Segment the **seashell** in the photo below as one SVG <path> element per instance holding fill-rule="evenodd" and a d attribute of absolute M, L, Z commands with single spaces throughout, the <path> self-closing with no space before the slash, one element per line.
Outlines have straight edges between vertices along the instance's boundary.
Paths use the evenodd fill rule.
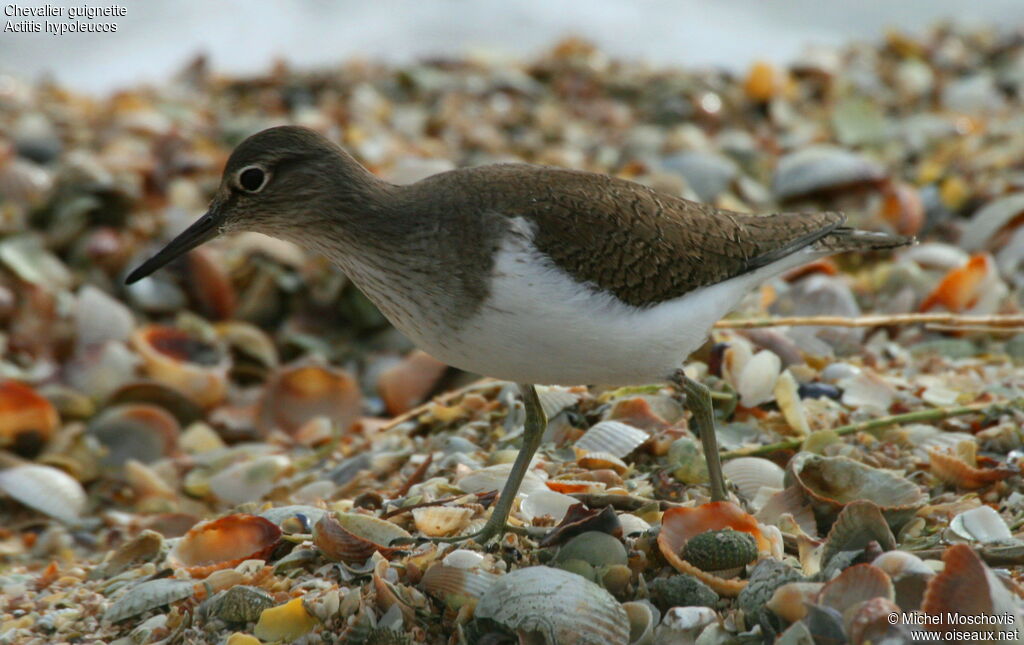
<path fill-rule="evenodd" d="M 79 289 L 75 305 L 75 316 L 76 344 L 80 347 L 98 344 L 109 340 L 118 341 L 128 341 L 135 326 L 134 315 L 126 306 L 100 289 L 88 284 Z"/>
<path fill-rule="evenodd" d="M 704 629 L 718 620 L 717 612 L 713 609 L 706 607 L 689 607 L 673 607 L 666 612 L 655 633 L 655 643 L 694 643 Z"/>
<path fill-rule="evenodd" d="M 971 547 L 965 544 L 955 544 L 946 549 L 942 557 L 945 567 L 929 581 L 921 607 L 923 613 L 935 616 L 935 621 L 927 626 L 934 631 L 958 631 L 958 638 L 965 641 L 984 641 L 983 633 L 997 625 L 1021 624 L 1024 614 L 1017 599 Z M 957 616 L 974 616 L 978 622 L 972 625 L 951 623 L 951 619 Z M 980 620 L 985 616 L 989 617 L 987 621 Z"/>
<path fill-rule="evenodd" d="M 862 602 L 880 597 L 892 602 L 894 598 L 894 589 L 891 581 L 887 574 L 880 569 L 869 564 L 857 564 L 845 569 L 835 578 L 824 585 L 819 594 L 817 602 L 822 605 L 833 608 L 842 614 L 848 609 Z"/>
<path fill-rule="evenodd" d="M 826 544 L 822 553 L 822 564 L 827 565 L 836 554 L 845 551 L 858 551 L 867 547 L 869 543 L 876 542 L 882 550 L 889 551 L 896 548 L 896 539 L 877 505 L 870 501 L 860 500 L 849 503 L 841 510 L 826 539 Z"/>
<path fill-rule="evenodd" d="M 816 601 L 821 589 L 824 585 L 818 582 L 790 582 L 777 587 L 765 607 L 788 622 L 795 622 L 804 618 L 807 614 L 807 605 Z"/>
<path fill-rule="evenodd" d="M 681 482 L 687 484 L 694 484 L 705 483 L 709 481 L 709 475 L 707 467 L 707 463 L 700 445 L 695 439 L 688 437 L 681 437 L 672 443 L 668 450 L 667 461 L 673 467 L 672 475 Z"/>
<path fill-rule="evenodd" d="M 535 566 L 516 570 L 499 577 L 482 596 L 476 606 L 475 613 L 476 618 L 489 619 L 523 636 L 533 633 L 548 643 L 576 643 L 580 645 L 627 645 L 629 641 L 630 622 L 625 610 L 613 596 L 599 586 L 575 574 L 543 566 Z"/>
<path fill-rule="evenodd" d="M 231 465 L 209 478 L 208 483 L 209 491 L 220 500 L 226 503 L 235 505 L 260 499 L 274 488 L 277 482 L 291 467 L 291 460 L 285 455 L 264 455 Z"/>
<path fill-rule="evenodd" d="M 470 569 L 482 566 L 487 558 L 480 552 L 467 549 L 455 549 L 447 554 L 442 561 L 444 565 L 456 568 L 465 569 Z"/>
<path fill-rule="evenodd" d="M 556 523 L 561 521 L 570 507 L 578 503 L 578 500 L 570 496 L 547 489 L 538 489 L 525 497 L 520 504 L 520 514 L 529 521 L 536 518 L 551 517 Z"/>
<path fill-rule="evenodd" d="M 755 540 L 750 534 L 727 528 L 721 530 L 704 532 L 689 539 L 684 546 L 681 557 L 691 564 L 706 572 L 729 570 L 743 566 L 755 560 L 758 554 Z"/>
<path fill-rule="evenodd" d="M 210 599 L 210 611 L 213 615 L 230 624 L 244 624 L 258 620 L 264 610 L 274 606 L 274 599 L 270 594 L 259 588 L 246 585 L 235 585 Z"/>
<path fill-rule="evenodd" d="M 750 67 L 743 83 L 743 89 L 746 96 L 753 101 L 765 103 L 782 94 L 788 83 L 786 70 L 780 70 L 769 62 L 761 61 L 756 61 Z"/>
<path fill-rule="evenodd" d="M 811 505 L 820 522 L 829 523 L 844 506 L 854 501 L 863 499 L 876 503 L 890 527 L 897 530 L 927 501 L 927 497 L 916 485 L 904 478 L 884 470 L 876 469 L 846 457 L 826 457 L 804 452 L 793 457 L 787 467 L 785 480 L 786 486 L 796 485 Z"/>
<path fill-rule="evenodd" d="M 662 396 L 651 396 L 637 395 L 616 399 L 605 416 L 606 420 L 618 421 L 632 427 L 648 432 L 655 432 L 669 427 L 683 417 L 684 413 L 682 405 L 674 399 Z"/>
<path fill-rule="evenodd" d="M 915 235 L 920 232 L 926 220 L 925 206 L 919 191 L 913 186 L 900 182 L 894 182 L 883 190 L 883 197 L 880 204 L 880 216 L 894 228 L 897 233 L 904 235 Z"/>
<path fill-rule="evenodd" d="M 273 340 L 260 328 L 249 323 L 237 320 L 230 320 L 215 324 L 214 328 L 221 341 L 240 358 L 251 359 L 264 368 L 276 368 L 279 363 L 278 352 Z M 236 370 L 238 366 L 238 360 L 234 361 Z"/>
<path fill-rule="evenodd" d="M 970 218 L 970 223 L 965 226 L 963 234 L 959 242 L 959 246 L 969 252 L 976 252 L 988 248 L 990 242 L 1001 230 L 1017 222 L 1024 211 L 1024 193 L 1015 193 L 999 197 L 978 209 Z"/>
<path fill-rule="evenodd" d="M 547 419 L 552 419 L 563 411 L 576 405 L 580 401 L 580 396 L 567 388 L 554 386 L 538 386 L 537 391 L 538 397 Z"/>
<path fill-rule="evenodd" d="M 587 480 L 581 480 L 559 479 L 545 482 L 546 487 L 553 491 L 566 494 L 577 493 L 581 494 L 588 493 L 599 493 L 604 491 L 607 486 L 604 482 Z"/>
<path fill-rule="evenodd" d="M 994 259 L 987 253 L 982 252 L 974 255 L 962 266 L 949 271 L 930 294 L 926 296 L 918 309 L 922 312 L 926 312 L 941 305 L 945 310 L 956 313 L 967 313 L 983 315 L 995 312 L 1007 290 L 1006 285 L 1001 281 Z"/>
<path fill-rule="evenodd" d="M 977 444 L 971 439 L 958 445 L 956 451 L 950 450 L 929 450 L 930 467 L 931 473 L 944 482 L 962 489 L 973 490 L 982 488 L 995 482 L 1003 480 L 1017 473 L 1016 469 L 1008 467 L 984 468 L 977 467 L 975 453 Z"/>
<path fill-rule="evenodd" d="M 741 496 L 748 501 L 753 500 L 762 489 L 783 489 L 784 470 L 774 463 L 766 459 L 755 457 L 742 457 L 726 461 L 722 467 L 723 473 L 729 482 L 735 486 Z"/>
<path fill-rule="evenodd" d="M 625 457 L 642 444 L 648 440 L 649 435 L 642 430 L 617 421 L 603 421 L 590 427 L 575 443 L 575 448 L 589 453 L 593 452 L 606 453 L 619 458 Z"/>
<path fill-rule="evenodd" d="M 415 527 L 422 533 L 430 537 L 435 537 L 451 535 L 456 533 L 465 527 L 475 512 L 473 508 L 449 506 L 429 506 L 412 509 Z"/>
<path fill-rule="evenodd" d="M 697 150 L 688 150 L 664 158 L 661 163 L 667 169 L 680 174 L 702 202 L 714 203 L 718 196 L 727 190 L 739 173 L 736 163 L 729 158 L 716 153 Z"/>
<path fill-rule="evenodd" d="M 79 482 L 61 470 L 49 466 L 33 464 L 23 464 L 0 470 L 0 490 L 27 507 L 34 509 L 67 524 L 76 525 L 87 504 L 87 496 Z"/>
<path fill-rule="evenodd" d="M 450 566 L 446 564 L 435 564 L 425 572 L 419 584 L 421 588 L 429 594 L 441 600 L 452 610 L 457 610 L 466 605 L 474 606 L 499 577 L 499 575 L 477 569 L 472 569 Z"/>
<path fill-rule="evenodd" d="M 648 602 L 638 601 L 631 601 L 622 604 L 629 620 L 630 629 L 628 645 L 654 645 L 654 632 L 660 618 L 659 613 Z"/>
<path fill-rule="evenodd" d="M 245 514 L 233 514 L 197 523 L 177 542 L 168 555 L 168 561 L 172 566 L 185 569 L 193 578 L 202 578 L 217 570 L 234 567 L 246 560 L 267 558 L 280 541 L 281 531 L 277 525 L 261 517 Z"/>
<path fill-rule="evenodd" d="M 182 282 L 194 305 L 194 309 L 207 319 L 222 320 L 231 318 L 236 311 L 238 298 L 231 280 L 227 273 L 224 262 L 212 247 L 200 246 L 185 255 L 182 264 L 184 270 Z"/>
<path fill-rule="evenodd" d="M 30 387 L 15 381 L 0 381 L 0 449 L 10 450 L 25 457 L 35 457 L 58 429 L 60 420 L 56 410 L 49 400 L 43 397 Z"/>
<path fill-rule="evenodd" d="M 398 539 L 411 541 L 412 537 L 407 531 L 392 523 L 372 516 L 349 513 L 325 514 L 313 527 L 313 542 L 326 556 L 332 559 L 352 564 L 362 564 L 377 551 L 387 559 L 406 549 L 400 547 L 390 547 L 391 543 Z"/>
<path fill-rule="evenodd" d="M 773 180 L 773 189 L 778 200 L 786 201 L 822 193 L 877 185 L 887 176 L 883 167 L 861 155 L 839 147 L 817 144 L 786 155 L 779 160 Z"/>
<path fill-rule="evenodd" d="M 155 381 L 138 381 L 123 385 L 110 394 L 106 402 L 107 406 L 133 403 L 148 404 L 161 408 L 174 416 L 182 427 L 189 425 L 203 418 L 203 410 L 197 403 L 174 388 Z"/>
<path fill-rule="evenodd" d="M 840 381 L 839 385 L 843 390 L 842 401 L 844 405 L 853 408 L 870 408 L 881 413 L 887 412 L 895 399 L 895 393 L 892 387 L 874 371 L 865 367 L 854 376 Z"/>
<path fill-rule="evenodd" d="M 174 452 L 176 448 L 180 429 L 178 422 L 170 413 L 156 406 L 144 404 L 123 404 L 108 408 L 90 421 L 86 431 L 103 445 L 105 452 L 101 463 L 109 467 L 121 467 L 130 459 L 145 463 L 150 463 Z"/>
<path fill-rule="evenodd" d="M 901 260 L 914 262 L 924 268 L 931 269 L 940 269 L 946 271 L 962 266 L 969 260 L 970 256 L 960 248 L 952 245 L 939 242 L 927 242 L 906 248 L 900 255 Z"/>
<path fill-rule="evenodd" d="M 793 532 L 801 532 L 811 537 L 817 536 L 817 524 L 812 508 L 808 504 L 798 487 L 792 486 L 771 494 L 756 513 L 757 519 L 767 525 L 779 525 L 784 521 L 791 521 L 795 526 Z M 762 489 L 763 492 L 770 489 Z"/>
<path fill-rule="evenodd" d="M 611 469 L 619 475 L 623 475 L 629 470 L 629 466 L 625 462 L 611 454 L 606 452 L 590 452 L 578 458 L 576 463 L 581 467 L 590 470 Z"/>
<path fill-rule="evenodd" d="M 572 538 L 561 547 L 553 560 L 554 563 L 562 563 L 572 560 L 581 560 L 595 567 L 604 567 L 627 564 L 628 560 L 625 548 L 618 539 L 607 533 L 596 531 L 588 531 Z"/>
<path fill-rule="evenodd" d="M 971 541 L 976 541 L 984 544 L 993 542 L 1008 541 L 1013 537 L 1009 527 L 997 511 L 989 506 L 981 506 L 957 514 L 950 523 L 949 529 L 962 538 Z"/>
<path fill-rule="evenodd" d="M 895 592 L 895 602 L 906 611 L 917 611 L 920 607 L 928 581 L 935 575 L 934 571 L 919 558 L 907 552 L 894 550 L 881 554 L 871 564 L 884 571 L 892 580 Z"/>
<path fill-rule="evenodd" d="M 788 583 L 804 581 L 804 577 L 798 572 L 787 564 L 773 558 L 765 558 L 756 564 L 751 572 L 748 584 L 739 594 L 736 601 L 736 605 L 743 613 L 748 624 L 756 624 L 765 616 L 766 605 L 779 587 Z"/>
<path fill-rule="evenodd" d="M 103 620 L 112 623 L 116 623 L 162 606 L 167 605 L 192 596 L 195 590 L 194 581 L 169 578 L 148 580 L 127 589 L 125 593 L 107 609 L 103 616 Z"/>
<path fill-rule="evenodd" d="M 716 607 L 720 597 L 707 585 L 691 575 L 679 574 L 657 579 L 648 584 L 652 599 L 658 607 L 666 611 L 673 607 L 686 606 L 695 606 Z"/>
<path fill-rule="evenodd" d="M 292 433 L 315 416 L 326 416 L 338 428 L 348 430 L 361 414 L 362 397 L 356 382 L 348 373 L 316 365 L 303 365 L 283 369 L 275 374 L 268 383 L 260 401 L 257 422 L 262 431 L 267 432 L 277 429 Z"/>
<path fill-rule="evenodd" d="M 106 399 L 113 391 L 137 378 L 136 373 L 139 359 L 125 344 L 110 340 L 97 347 L 92 347 L 76 354 L 66 366 L 65 371 L 68 384 L 87 395 L 97 400 Z"/>
<path fill-rule="evenodd" d="M 279 526 L 290 520 L 301 518 L 301 523 L 308 526 L 304 532 L 309 532 L 312 526 L 318 522 L 322 517 L 329 512 L 324 509 L 312 506 L 302 505 L 290 505 L 281 507 L 272 508 L 262 512 L 258 515 Z"/>
<path fill-rule="evenodd" d="M 163 550 L 165 543 L 164 537 L 158 532 L 146 529 L 117 548 L 108 552 L 102 563 L 90 573 L 90 578 L 109 577 L 115 576 L 135 565 L 152 560 Z"/>
<path fill-rule="evenodd" d="M 308 613 L 303 604 L 302 598 L 294 598 L 285 604 L 263 610 L 254 629 L 253 634 L 262 641 L 273 641 L 294 642 L 312 630 L 317 624 L 316 619 Z"/>
<path fill-rule="evenodd" d="M 775 400 L 787 423 L 796 436 L 808 436 L 811 432 L 802 398 L 802 393 L 799 385 L 791 372 L 787 369 L 781 373 L 774 386 L 773 395 Z"/>
<path fill-rule="evenodd" d="M 901 632 L 900 627 L 892 624 L 892 616 L 902 614 L 906 609 L 889 599 L 882 597 L 877 597 L 866 601 L 848 611 L 844 624 L 852 645 L 869 645 L 873 643 L 898 642 L 907 642 L 909 635 Z"/>
<path fill-rule="evenodd" d="M 447 364 L 441 362 L 421 350 L 414 350 L 401 361 L 381 373 L 377 382 L 377 388 L 389 415 L 395 416 L 407 411 L 425 400 L 430 393 L 435 389 L 448 368 Z"/>
<path fill-rule="evenodd" d="M 768 350 L 761 350 L 752 356 L 743 367 L 738 377 L 735 385 L 740 397 L 740 404 L 748 408 L 753 407 L 772 400 L 775 385 L 781 371 L 781 359 L 775 354 Z"/>
<path fill-rule="evenodd" d="M 178 390 L 203 407 L 210 407 L 223 400 L 227 387 L 228 360 L 222 349 L 218 346 L 197 338 L 179 329 L 149 324 L 137 330 L 132 337 L 132 343 L 142 358 L 146 372 L 154 379 Z"/>
<path fill-rule="evenodd" d="M 456 481 L 456 485 L 462 490 L 468 493 L 483 493 L 502 490 L 511 470 L 512 464 L 500 464 L 476 470 L 462 477 Z M 536 491 L 545 489 L 544 480 L 532 469 L 526 472 L 519 490 L 516 496 L 526 496 Z"/>
<path fill-rule="evenodd" d="M 7 266 L 17 277 L 26 282 L 37 286 L 50 293 L 69 289 L 72 281 L 71 275 L 64 263 L 46 248 L 41 237 L 31 232 L 7 237 L 0 242 L 0 262 Z"/>
<path fill-rule="evenodd" d="M 6 158 L 5 146 L 0 146 L 0 194 L 4 195 L 5 199 L 29 208 L 41 205 L 51 191 L 54 183 L 52 173 L 45 168 L 25 159 L 19 158 Z"/>
<path fill-rule="evenodd" d="M 748 533 L 754 537 L 758 554 L 763 556 L 781 554 L 781 534 L 776 544 L 774 537 L 767 534 L 753 517 L 729 502 L 713 502 L 692 508 L 679 507 L 666 510 L 662 518 L 662 526 L 657 539 L 659 549 L 668 562 L 677 570 L 694 576 L 723 596 L 734 597 L 747 585 L 745 580 L 723 578 L 695 567 L 680 556 L 688 540 L 704 532 L 729 528 Z"/>
<path fill-rule="evenodd" d="M 646 533 L 651 527 L 650 523 L 635 515 L 630 513 L 621 513 L 618 516 L 622 530 L 624 536 L 634 536 Z"/>

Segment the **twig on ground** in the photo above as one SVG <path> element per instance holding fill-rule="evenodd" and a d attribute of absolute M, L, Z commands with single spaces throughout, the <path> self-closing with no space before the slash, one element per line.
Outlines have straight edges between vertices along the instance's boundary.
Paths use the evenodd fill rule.
<path fill-rule="evenodd" d="M 816 326 L 867 327 L 924 324 L 954 326 L 958 329 L 965 326 L 977 329 L 994 329 L 1000 332 L 1003 327 L 1014 328 L 1024 326 L 1024 315 L 989 315 L 979 316 L 944 313 L 910 313 L 912 314 L 869 315 L 854 317 L 830 316 L 805 316 L 727 319 L 716 322 L 715 329 L 744 329 L 779 326 Z"/>

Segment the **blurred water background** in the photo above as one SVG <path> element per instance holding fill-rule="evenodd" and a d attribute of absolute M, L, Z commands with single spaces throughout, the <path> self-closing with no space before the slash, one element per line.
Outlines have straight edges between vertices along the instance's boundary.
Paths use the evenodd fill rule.
<path fill-rule="evenodd" d="M 301 66 L 328 65 L 353 56 L 399 61 L 411 58 L 485 52 L 489 55 L 528 56 L 570 33 L 586 37 L 612 55 L 691 67 L 714 65 L 742 69 L 755 59 L 788 62 L 809 44 L 834 44 L 880 37 L 888 26 L 917 31 L 945 18 L 1015 27 L 1024 25 L 1024 3 L 1020 0 L 929 0 L 830 2 L 815 0 L 721 0 L 353 0 L 269 0 L 257 2 L 237 0 L 121 0 L 128 11 L 115 34 L 0 34 L 0 71 L 31 78 L 45 73 L 80 91 L 100 93 L 142 81 L 159 82 L 201 51 L 209 56 L 215 70 L 227 73 L 250 73 L 266 69 L 276 58 Z M 22 6 L 39 6 L 43 2 L 21 1 Z"/>

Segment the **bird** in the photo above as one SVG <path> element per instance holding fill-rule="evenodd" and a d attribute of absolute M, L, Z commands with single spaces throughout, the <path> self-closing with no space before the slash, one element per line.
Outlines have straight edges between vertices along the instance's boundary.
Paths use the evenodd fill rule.
<path fill-rule="evenodd" d="M 522 163 L 501 163 L 449 170 L 406 185 L 394 185 L 376 177 L 336 143 L 311 129 L 287 125 L 259 131 L 241 142 L 231 153 L 207 212 L 126 277 L 129 285 L 222 233 L 253 231 L 290 241 L 335 263 L 399 331 L 425 352 L 454 367 L 518 384 L 526 413 L 520 451 L 485 526 L 477 533 L 445 539 L 485 542 L 505 534 L 513 502 L 547 426 L 535 385 L 630 385 L 664 382 L 682 391 L 708 465 L 711 500 L 728 498 L 716 439 L 710 390 L 682 370 L 687 357 L 705 342 L 713 325 L 759 284 L 792 268 L 840 252 L 891 249 L 914 242 L 911 237 L 849 228 L 840 212 L 744 214 L 662 193 L 643 185 L 603 174 Z"/>

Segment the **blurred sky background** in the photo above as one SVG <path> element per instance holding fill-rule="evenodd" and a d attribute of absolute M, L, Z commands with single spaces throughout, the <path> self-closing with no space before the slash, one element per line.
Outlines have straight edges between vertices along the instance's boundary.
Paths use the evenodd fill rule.
<path fill-rule="evenodd" d="M 1024 0 L 858 0 L 846 2 L 823 0 L 160 0 L 120 0 L 128 8 L 116 34 L 0 34 L 0 70 L 31 79 L 45 72 L 77 90 L 102 93 L 140 81 L 160 82 L 199 52 L 208 53 L 215 71 L 243 73 L 263 71 L 275 58 L 283 58 L 298 67 L 327 65 L 354 56 L 404 61 L 417 56 L 450 55 L 479 50 L 526 57 L 547 47 L 564 35 L 577 34 L 592 40 L 612 55 L 692 67 L 716 65 L 739 69 L 760 58 L 782 62 L 792 59 L 808 44 L 834 44 L 880 37 L 889 26 L 918 31 L 947 16 L 974 24 L 995 24 L 1010 28 L 1024 25 Z M 43 2 L 17 1 L 20 6 L 39 6 Z M 103 6 L 110 3 L 92 1 L 74 3 Z M 49 4 L 68 6 L 72 3 L 50 0 Z"/>

